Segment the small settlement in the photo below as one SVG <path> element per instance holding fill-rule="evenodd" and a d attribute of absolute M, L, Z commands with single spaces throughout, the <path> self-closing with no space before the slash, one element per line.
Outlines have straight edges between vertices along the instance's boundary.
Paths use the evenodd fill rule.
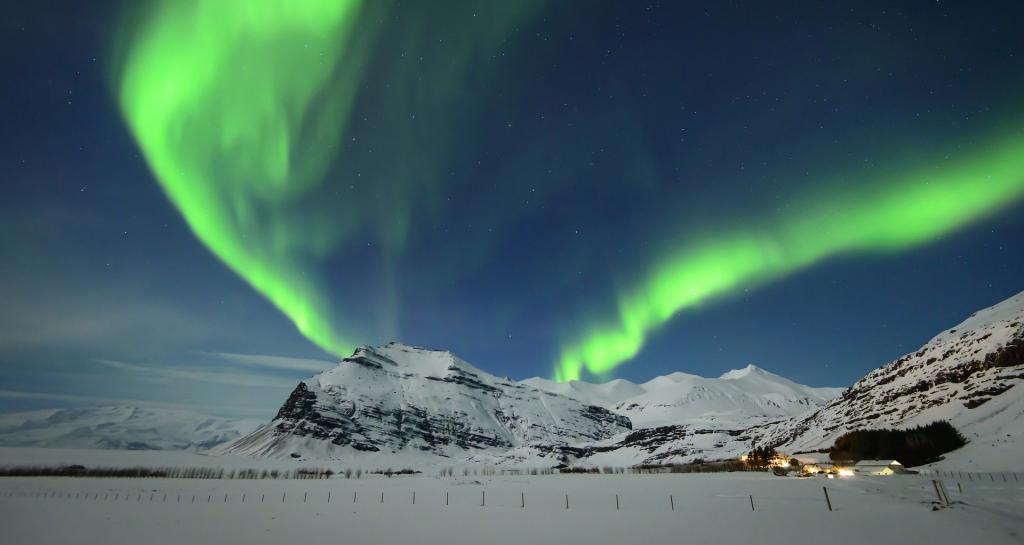
<path fill-rule="evenodd" d="M 802 473 L 808 475 L 826 474 L 830 476 L 834 475 L 842 477 L 848 477 L 856 475 L 886 476 L 909 473 L 898 460 L 862 460 L 855 463 L 849 462 L 834 461 L 830 458 L 828 453 L 806 453 L 796 455 L 791 458 L 798 463 Z"/>

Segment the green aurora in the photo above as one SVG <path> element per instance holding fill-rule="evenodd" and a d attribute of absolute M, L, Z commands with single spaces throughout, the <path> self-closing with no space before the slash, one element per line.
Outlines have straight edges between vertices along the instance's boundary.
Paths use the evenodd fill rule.
<path fill-rule="evenodd" d="M 289 3 L 251 2 L 245 11 L 228 2 L 165 2 L 158 5 L 139 31 L 125 60 L 120 85 L 120 103 L 124 114 L 154 173 L 197 237 L 220 258 L 289 317 L 305 337 L 335 354 L 347 351 L 352 342 L 340 334 L 330 311 L 322 302 L 319 283 L 307 273 L 302 261 L 329 251 L 340 235 L 329 226 L 298 225 L 286 208 L 322 179 L 352 100 L 361 60 L 350 37 L 361 2 L 324 0 Z M 323 100 L 324 90 L 331 89 L 331 100 Z M 340 74 L 333 73 L 343 59 Z"/>
<path fill-rule="evenodd" d="M 354 0 L 248 1 L 242 10 L 233 2 L 157 1 L 132 26 L 121 47 L 117 86 L 121 111 L 162 188 L 195 234 L 214 254 L 284 313 L 304 336 L 329 353 L 345 357 L 367 333 L 364 321 L 345 321 L 335 309 L 327 285 L 317 266 L 367 231 L 383 250 L 383 259 L 393 259 L 403 245 L 414 203 L 430 210 L 442 199 L 444 131 L 404 128 L 379 145 L 383 154 L 403 155 L 404 161 L 384 161 L 370 189 L 345 199 L 325 183 L 331 165 L 346 161 L 344 139 L 354 103 L 371 68 L 381 71 L 393 85 L 375 99 L 388 124 L 407 124 L 410 118 L 444 117 L 457 107 L 456 92 L 468 77 L 483 77 L 472 61 L 493 51 L 513 25 L 532 12 L 535 1 L 482 9 L 481 23 L 448 38 L 449 50 L 426 65 L 433 71 L 431 80 L 423 82 L 411 64 L 393 61 L 373 68 L 374 54 L 381 49 L 380 26 L 392 8 L 391 2 Z M 432 14 L 427 10 L 409 15 L 410 26 L 387 46 L 400 51 L 416 51 L 437 40 L 429 30 L 444 13 Z M 393 290 L 385 288 L 377 299 L 381 308 L 395 305 Z"/>
<path fill-rule="evenodd" d="M 433 66 L 430 81 L 421 81 L 421 72 L 381 63 L 375 55 L 389 2 L 307 0 L 302 2 L 251 1 L 243 11 L 230 2 L 156 2 L 126 39 L 116 85 L 121 111 L 162 188 L 194 233 L 215 255 L 286 315 L 306 338 L 327 351 L 343 357 L 366 334 L 365 325 L 337 312 L 318 265 L 353 243 L 355 235 L 370 229 L 388 257 L 399 254 L 416 207 L 435 212 L 443 206 L 445 126 L 453 111 L 470 108 L 459 92 L 470 78 L 483 78 L 474 61 L 502 41 L 508 30 L 535 10 L 535 2 L 501 4 L 493 8 L 493 24 L 448 37 L 447 54 Z M 892 251 L 926 243 L 998 210 L 1024 194 L 1024 139 L 1016 134 L 991 141 L 966 158 L 852 184 L 831 183 L 788 216 L 743 229 L 719 225 L 710 235 L 649 260 L 646 277 L 616 296 L 617 317 L 569 335 L 554 366 L 555 380 L 579 379 L 584 372 L 602 376 L 639 354 L 650 334 L 681 311 L 733 291 L 774 280 L 841 253 Z M 431 120 L 428 130 L 409 129 L 391 133 L 391 149 L 382 149 L 385 159 L 375 188 L 385 194 L 390 222 L 373 221 L 383 212 L 355 196 L 325 198 L 329 169 L 348 158 L 342 145 L 368 71 L 385 71 L 396 85 L 376 102 L 387 114 L 388 127 L 402 127 L 416 114 Z M 416 51 L 436 41 L 423 23 L 394 49 Z M 380 298 L 395 306 L 394 295 Z"/>
<path fill-rule="evenodd" d="M 841 190 L 823 195 L 817 200 L 795 208 L 799 211 L 780 221 L 764 224 L 760 229 L 738 232 L 725 232 L 658 260 L 642 284 L 620 295 L 617 302 L 618 318 L 615 324 L 596 327 L 574 343 L 565 345 L 553 372 L 556 381 L 578 380 L 583 370 L 595 375 L 604 375 L 639 354 L 649 334 L 681 311 L 734 290 L 778 278 L 835 255 L 847 252 L 892 251 L 926 243 L 994 212 L 1024 195 L 1024 138 L 1016 134 L 1004 138 L 967 160 L 945 162 L 924 170 L 899 173 L 865 186 L 871 189 L 856 192 Z"/>

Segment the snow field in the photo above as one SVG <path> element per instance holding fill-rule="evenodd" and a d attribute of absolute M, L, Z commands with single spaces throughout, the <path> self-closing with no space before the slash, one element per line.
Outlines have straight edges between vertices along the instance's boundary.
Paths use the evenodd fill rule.
<path fill-rule="evenodd" d="M 0 481 L 0 543 L 17 543 L 278 544 L 481 544 L 726 543 L 757 542 L 794 544 L 847 543 L 1019 543 L 1024 531 L 1024 482 L 972 482 L 961 495 L 954 481 L 944 479 L 953 506 L 932 511 L 936 499 L 930 476 L 861 477 L 839 480 L 781 478 L 763 474 L 735 473 L 706 475 L 574 475 L 435 478 L 428 476 L 321 480 L 236 480 L 7 478 Z M 834 511 L 827 510 L 822 486 L 828 487 Z"/>

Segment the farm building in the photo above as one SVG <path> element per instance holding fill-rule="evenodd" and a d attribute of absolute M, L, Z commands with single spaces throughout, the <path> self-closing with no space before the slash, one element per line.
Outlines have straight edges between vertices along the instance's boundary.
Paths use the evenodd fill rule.
<path fill-rule="evenodd" d="M 895 460 L 861 460 L 854 465 L 853 469 L 859 473 L 878 476 L 886 476 L 905 472 L 903 465 L 899 462 Z"/>
<path fill-rule="evenodd" d="M 828 453 L 806 453 L 793 456 L 799 463 L 803 472 L 813 474 L 824 472 L 829 472 L 833 470 L 835 466 L 834 462 L 830 458 Z"/>

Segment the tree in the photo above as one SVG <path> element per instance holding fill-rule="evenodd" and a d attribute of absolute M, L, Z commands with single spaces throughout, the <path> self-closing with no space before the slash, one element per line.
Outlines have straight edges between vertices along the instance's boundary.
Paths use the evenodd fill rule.
<path fill-rule="evenodd" d="M 948 421 L 937 421 L 927 425 L 905 430 L 891 429 L 869 430 L 857 430 L 846 433 L 838 438 L 829 452 L 830 459 L 841 461 L 858 461 L 868 459 L 890 459 L 897 460 L 906 466 L 916 466 L 934 461 L 942 455 L 966 444 L 965 438 Z"/>

